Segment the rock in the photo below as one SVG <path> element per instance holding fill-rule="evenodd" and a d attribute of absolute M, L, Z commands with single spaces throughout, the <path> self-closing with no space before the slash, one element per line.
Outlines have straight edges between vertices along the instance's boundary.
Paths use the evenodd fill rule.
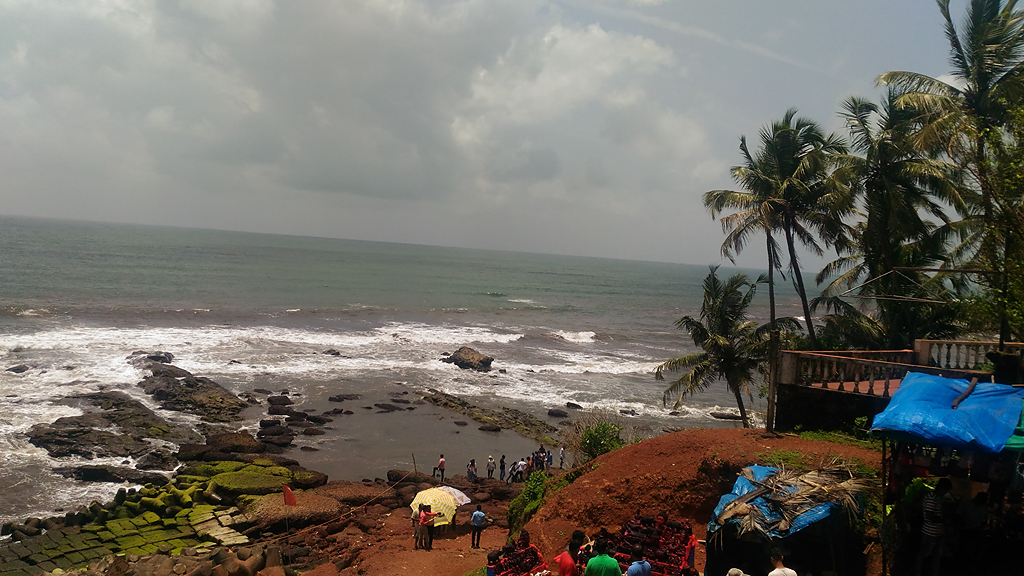
<path fill-rule="evenodd" d="M 501 427 L 496 425 L 490 424 L 486 424 L 479 427 L 478 430 L 492 432 L 501 432 Z"/>
<path fill-rule="evenodd" d="M 325 430 L 318 428 L 307 428 L 302 431 L 302 435 L 309 436 L 314 436 L 327 434 Z"/>
<path fill-rule="evenodd" d="M 387 472 L 386 476 L 388 482 L 393 483 L 401 482 L 408 483 L 426 483 L 431 486 L 439 484 L 437 479 L 431 476 L 421 472 L 415 472 L 396 469 L 392 469 Z"/>
<path fill-rule="evenodd" d="M 678 411 L 672 411 L 667 414 L 671 416 L 676 416 L 680 415 L 680 412 Z"/>
<path fill-rule="evenodd" d="M 396 411 L 401 410 L 400 408 L 391 404 L 385 403 L 378 403 L 373 406 L 379 408 L 383 412 L 388 413 Z"/>
<path fill-rule="evenodd" d="M 410 404 L 411 402 L 410 400 L 398 398 L 393 398 L 391 401 L 396 404 Z"/>
<path fill-rule="evenodd" d="M 319 451 L 319 449 L 311 446 L 301 446 L 300 449 L 301 451 L 310 452 L 315 452 Z"/>
<path fill-rule="evenodd" d="M 464 421 L 456 421 L 453 423 L 457 426 L 468 426 L 468 422 Z"/>
<path fill-rule="evenodd" d="M 328 349 L 324 351 L 323 350 L 322 354 L 326 355 L 337 356 L 341 356 L 340 352 L 334 349 Z"/>
<path fill-rule="evenodd" d="M 6 371 L 18 374 L 23 373 L 29 370 L 29 366 L 24 364 L 20 364 L 7 368 Z"/>
<path fill-rule="evenodd" d="M 580 405 L 576 403 L 572 402 L 567 402 L 565 407 L 572 409 L 581 409 L 584 408 Z"/>
<path fill-rule="evenodd" d="M 172 453 L 164 449 L 157 449 L 150 452 L 137 461 L 136 468 L 143 470 L 165 470 L 167 471 L 174 470 L 179 463 Z"/>
<path fill-rule="evenodd" d="M 333 422 L 333 419 L 328 417 L 313 415 L 307 415 L 306 418 L 307 421 L 312 423 L 321 425 Z"/>
<path fill-rule="evenodd" d="M 463 369 L 471 369 L 484 372 L 490 371 L 493 358 L 482 354 L 468 347 L 461 347 L 455 352 L 442 360 L 443 362 L 452 363 Z"/>
<path fill-rule="evenodd" d="M 272 427 L 263 428 L 256 433 L 257 438 L 264 438 L 272 436 L 277 436 L 285 434 L 290 433 L 290 428 L 286 426 L 277 425 Z"/>
<path fill-rule="evenodd" d="M 553 417 L 564 418 L 568 416 L 568 412 L 565 410 L 557 408 L 552 408 L 547 411 L 548 416 Z"/>
<path fill-rule="evenodd" d="M 291 415 L 297 413 L 294 409 L 289 406 L 274 405 L 270 405 L 267 410 L 268 415 Z"/>
<path fill-rule="evenodd" d="M 486 492 L 479 492 L 474 494 L 473 495 L 473 500 L 478 503 L 483 503 L 488 501 L 491 499 L 491 495 Z"/>
<path fill-rule="evenodd" d="M 268 390 L 263 388 L 256 388 L 252 391 L 259 394 L 268 395 L 273 394 L 272 390 Z"/>
<path fill-rule="evenodd" d="M 259 425 L 261 429 L 266 428 L 270 428 L 279 426 L 282 424 L 281 420 L 275 419 L 264 419 L 259 421 Z"/>
<path fill-rule="evenodd" d="M 727 420 L 742 420 L 742 416 L 738 414 L 726 412 L 710 412 L 709 415 L 716 419 Z"/>
<path fill-rule="evenodd" d="M 252 435 L 245 433 L 222 433 L 209 436 L 207 440 L 207 445 L 220 452 L 234 453 L 253 454 L 258 453 L 262 451 L 262 443 L 256 440 Z"/>
<path fill-rule="evenodd" d="M 341 402 L 347 400 L 357 400 L 361 398 L 361 394 L 340 394 L 338 395 L 331 396 L 327 399 L 332 402 Z"/>
<path fill-rule="evenodd" d="M 631 409 L 625 410 L 627 409 L 621 409 L 619 410 L 620 414 L 630 416 L 637 416 L 639 415 L 635 410 Z"/>
<path fill-rule="evenodd" d="M 466 415 L 483 424 L 497 426 L 514 430 L 525 437 L 534 439 L 546 445 L 557 445 L 556 441 L 550 436 L 558 430 L 554 426 L 530 414 L 516 409 L 504 408 L 500 411 L 476 406 L 459 397 L 433 389 L 429 389 L 430 394 L 423 399 L 434 405 Z"/>
<path fill-rule="evenodd" d="M 292 405 L 293 401 L 287 396 L 270 396 L 266 399 L 270 405 L 277 406 L 285 406 Z"/>
<path fill-rule="evenodd" d="M 154 363 L 149 367 L 153 375 L 145 378 L 138 386 L 160 403 L 161 407 L 169 410 L 189 412 L 200 415 L 204 421 L 223 422 L 238 420 L 238 415 L 248 404 L 212 380 L 207 378 L 194 376 L 179 368 L 164 364 Z"/>
<path fill-rule="evenodd" d="M 89 482 L 130 482 L 138 484 L 154 483 L 163 484 L 167 482 L 167 477 L 161 474 L 153 472 L 146 472 L 130 468 L 126 468 L 109 465 L 87 465 L 74 467 L 58 467 L 53 470 L 63 476 Z"/>
<path fill-rule="evenodd" d="M 293 442 L 296 435 L 290 433 L 275 436 L 267 437 L 263 439 L 265 443 L 277 446 L 284 447 L 290 446 Z"/>

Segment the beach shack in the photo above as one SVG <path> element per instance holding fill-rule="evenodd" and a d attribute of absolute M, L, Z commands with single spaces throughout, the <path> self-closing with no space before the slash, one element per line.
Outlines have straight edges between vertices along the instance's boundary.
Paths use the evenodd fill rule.
<path fill-rule="evenodd" d="M 944 531 L 941 564 L 948 573 L 1022 573 L 1018 547 L 1024 540 L 1024 517 L 1021 513 L 1021 492 L 1024 487 L 1021 462 L 1024 445 L 1024 387 L 957 379 L 919 373 L 908 373 L 886 409 L 875 417 L 870 431 L 886 440 L 883 445 L 884 519 L 880 532 L 886 566 L 895 574 L 912 573 L 921 541 L 923 518 L 922 501 L 941 478 L 949 478 L 953 489 L 943 500 Z"/>
<path fill-rule="evenodd" d="M 856 525 L 861 515 L 863 496 L 875 489 L 874 483 L 857 477 L 850 464 L 834 460 L 805 473 L 763 466 L 744 467 L 731 492 L 722 496 L 707 527 L 705 575 L 726 574 L 730 568 L 738 568 L 748 574 L 764 574 L 772 569 L 769 557 L 771 548 L 777 547 L 784 552 L 786 565 L 801 574 L 848 576 L 864 575 L 863 539 Z"/>

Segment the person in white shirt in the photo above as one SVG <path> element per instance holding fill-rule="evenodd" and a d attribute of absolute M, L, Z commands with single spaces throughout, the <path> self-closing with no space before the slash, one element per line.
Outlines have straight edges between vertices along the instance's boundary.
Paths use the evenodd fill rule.
<path fill-rule="evenodd" d="M 770 550 L 771 561 L 774 568 L 767 576 L 797 576 L 797 573 L 793 570 L 784 566 L 783 561 L 783 555 L 780 549 L 775 547 Z"/>

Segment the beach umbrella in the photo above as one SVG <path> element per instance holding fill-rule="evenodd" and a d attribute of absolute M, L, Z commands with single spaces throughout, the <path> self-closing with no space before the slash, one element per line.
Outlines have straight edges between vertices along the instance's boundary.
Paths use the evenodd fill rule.
<path fill-rule="evenodd" d="M 438 486 L 437 488 L 451 494 L 455 501 L 457 506 L 460 506 L 465 504 L 469 504 L 471 500 L 466 494 L 459 490 L 453 487 L 449 486 Z"/>
<path fill-rule="evenodd" d="M 418 510 L 420 504 L 430 505 L 432 513 L 433 511 L 441 514 L 434 519 L 434 526 L 441 526 L 449 524 L 454 516 L 457 506 L 454 497 L 446 491 L 436 488 L 431 488 L 417 493 L 411 505 L 412 510 Z"/>

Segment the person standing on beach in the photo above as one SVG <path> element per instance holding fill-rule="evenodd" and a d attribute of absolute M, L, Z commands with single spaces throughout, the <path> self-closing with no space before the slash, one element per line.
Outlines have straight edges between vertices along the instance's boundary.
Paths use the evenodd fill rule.
<path fill-rule="evenodd" d="M 587 576 L 622 576 L 621 570 L 617 561 L 608 555 L 609 543 L 606 539 L 599 539 L 595 545 L 595 549 L 596 555 L 588 561 L 584 574 Z"/>
<path fill-rule="evenodd" d="M 425 546 L 422 547 L 428 551 L 432 550 L 432 545 L 434 534 L 434 518 L 441 514 L 432 512 L 430 505 L 422 505 L 422 507 L 419 519 L 419 525 L 425 528 L 426 530 Z"/>
<path fill-rule="evenodd" d="M 493 456 L 489 455 L 486 465 L 487 477 L 489 479 L 493 478 L 493 475 L 496 468 L 496 464 L 493 458 Z"/>
<path fill-rule="evenodd" d="M 471 535 L 471 548 L 480 548 L 480 540 L 482 532 L 485 526 L 486 516 L 482 511 L 481 505 L 477 505 L 476 510 L 471 517 L 472 534 Z"/>
<path fill-rule="evenodd" d="M 413 510 L 411 515 L 413 530 L 414 528 L 414 551 L 425 547 L 426 531 L 426 527 L 420 525 L 420 515 L 423 511 L 423 506 L 421 503 L 417 508 Z"/>
<path fill-rule="evenodd" d="M 440 471 L 440 482 L 444 482 L 445 473 L 446 461 L 443 454 L 440 454 L 438 465 L 434 468 L 433 475 L 435 478 Z"/>
<path fill-rule="evenodd" d="M 793 570 L 784 566 L 783 561 L 783 555 L 781 551 L 778 547 L 773 547 L 770 552 L 771 562 L 774 568 L 767 576 L 797 576 L 797 573 Z"/>
<path fill-rule="evenodd" d="M 566 447 L 562 446 L 559 451 L 559 467 L 560 469 L 564 469 L 565 454 L 565 448 Z"/>
<path fill-rule="evenodd" d="M 545 471 L 549 473 L 553 465 L 553 452 L 549 451 L 546 454 L 546 466 Z"/>
<path fill-rule="evenodd" d="M 500 474 L 499 479 L 504 482 L 506 478 L 506 466 L 505 455 L 502 455 L 500 459 L 499 466 L 499 470 Z"/>
<path fill-rule="evenodd" d="M 470 463 L 467 466 L 467 477 L 470 482 L 476 482 L 477 478 L 477 466 L 475 462 L 475 459 L 471 459 Z"/>

